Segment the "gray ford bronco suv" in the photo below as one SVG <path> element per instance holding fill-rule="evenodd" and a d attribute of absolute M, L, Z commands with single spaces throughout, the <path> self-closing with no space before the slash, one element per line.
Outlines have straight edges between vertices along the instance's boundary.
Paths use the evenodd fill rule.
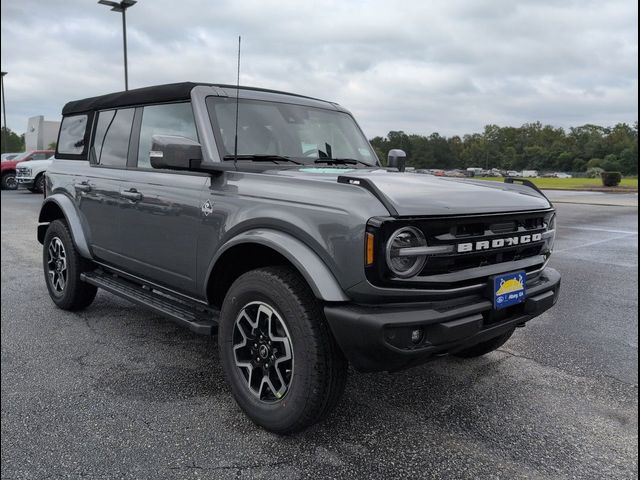
<path fill-rule="evenodd" d="M 392 149 L 385 169 L 350 113 L 335 103 L 263 89 L 179 82 L 69 102 L 63 109 L 55 161 L 46 174 L 45 197 L 39 216 L 38 239 L 43 245 L 44 278 L 53 303 L 65 310 L 81 310 L 91 305 L 98 287 L 155 311 L 202 335 L 217 335 L 222 366 L 236 402 L 256 424 L 278 433 L 296 432 L 322 419 L 336 406 L 345 386 L 348 363 L 360 371 L 395 371 L 444 354 L 475 358 L 499 348 L 516 329 L 554 305 L 559 294 L 560 274 L 547 266 L 555 238 L 555 213 L 552 204 L 532 184 L 483 182 L 405 173 L 403 151 Z"/>

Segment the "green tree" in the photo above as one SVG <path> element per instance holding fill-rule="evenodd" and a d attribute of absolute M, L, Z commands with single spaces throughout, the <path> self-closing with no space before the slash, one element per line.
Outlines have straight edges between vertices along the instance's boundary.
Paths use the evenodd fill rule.
<path fill-rule="evenodd" d="M 0 150 L 2 153 L 11 152 L 21 152 L 25 150 L 24 134 L 20 136 L 15 133 L 11 129 L 7 128 L 5 132 L 5 127 L 1 127 L 0 130 L 1 135 L 0 138 Z M 5 143 L 5 137 L 6 139 L 6 146 Z"/>
<path fill-rule="evenodd" d="M 428 134 L 407 134 L 402 131 L 391 131 L 384 137 L 376 137 L 370 141 L 381 160 L 385 161 L 388 150 L 392 148 L 401 148 L 407 153 L 409 166 L 420 168 L 440 168 L 445 169 L 475 167 L 483 167 L 520 170 L 533 169 L 540 171 L 567 171 L 584 172 L 589 169 L 605 167 L 618 170 L 627 175 L 638 173 L 638 121 L 631 125 L 620 123 L 611 128 L 589 124 L 571 128 L 567 130 L 535 122 L 517 127 L 501 127 L 497 125 L 486 125 L 482 132 L 447 138 L 436 132 Z"/>

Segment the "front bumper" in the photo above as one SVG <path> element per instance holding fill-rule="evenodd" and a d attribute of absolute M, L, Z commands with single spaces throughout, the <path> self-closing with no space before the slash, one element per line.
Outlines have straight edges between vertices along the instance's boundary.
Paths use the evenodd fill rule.
<path fill-rule="evenodd" d="M 18 184 L 18 188 L 22 187 L 25 188 L 30 189 L 28 188 L 33 188 L 35 180 L 35 178 L 31 177 L 16 176 L 16 179 Z"/>
<path fill-rule="evenodd" d="M 480 297 L 416 304 L 364 306 L 352 304 L 326 305 L 324 309 L 327 320 L 340 347 L 353 366 L 360 371 L 393 371 L 422 363 L 434 356 L 453 353 L 503 334 L 516 326 L 520 326 L 552 307 L 557 301 L 561 282 L 560 274 L 554 269 L 546 268 L 528 289 L 526 302 L 495 312 L 490 299 Z M 422 340 L 416 344 L 410 341 L 411 331 L 422 328 Z"/>

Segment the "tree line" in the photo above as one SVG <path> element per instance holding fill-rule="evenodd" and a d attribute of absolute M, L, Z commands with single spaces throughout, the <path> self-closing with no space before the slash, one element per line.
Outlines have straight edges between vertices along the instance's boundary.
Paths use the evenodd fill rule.
<path fill-rule="evenodd" d="M 9 152 L 12 153 L 21 152 L 25 150 L 25 134 L 18 135 L 10 129 L 8 127 L 5 132 L 5 127 L 3 126 L 0 130 L 0 152 L 5 153 Z"/>
<path fill-rule="evenodd" d="M 541 172 L 583 172 L 595 168 L 601 168 L 607 171 L 618 171 L 625 175 L 638 175 L 638 121 L 631 126 L 622 122 L 612 127 L 605 127 L 589 124 L 577 127 L 572 127 L 567 130 L 538 122 L 525 124 L 520 127 L 500 127 L 496 125 L 486 125 L 482 133 L 446 137 L 434 132 L 428 136 L 406 133 L 402 131 L 390 131 L 385 138 L 378 136 L 370 140 L 380 159 L 385 159 L 389 150 L 393 148 L 403 149 L 407 154 L 407 165 L 417 168 L 434 169 L 465 169 L 469 167 L 496 168 L 503 170 L 537 170 Z"/>

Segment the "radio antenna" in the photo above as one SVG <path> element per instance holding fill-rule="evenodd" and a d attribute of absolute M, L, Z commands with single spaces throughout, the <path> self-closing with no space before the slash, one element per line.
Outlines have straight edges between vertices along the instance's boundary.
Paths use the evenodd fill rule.
<path fill-rule="evenodd" d="M 241 35 L 238 38 L 238 45 L 237 68 L 237 77 L 236 100 L 235 123 L 234 150 L 234 166 L 237 171 L 238 144 L 238 128 L 239 106 L 239 94 L 240 72 L 240 66 L 241 44 Z"/>

